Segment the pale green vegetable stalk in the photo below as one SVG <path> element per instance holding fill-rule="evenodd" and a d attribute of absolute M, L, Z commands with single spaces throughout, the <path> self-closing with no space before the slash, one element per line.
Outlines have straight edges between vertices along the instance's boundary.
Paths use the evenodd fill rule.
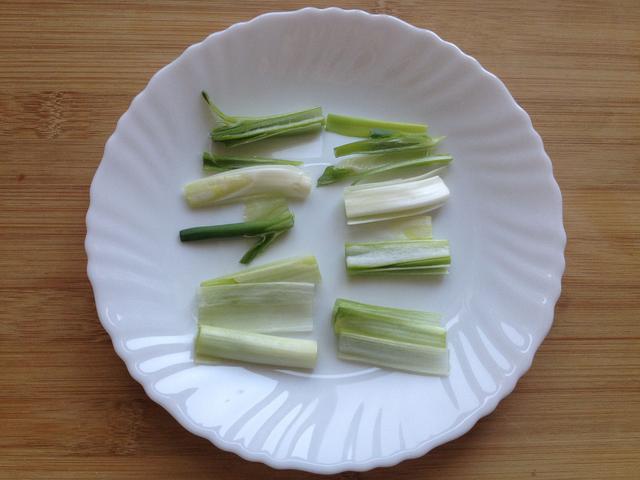
<path fill-rule="evenodd" d="M 424 156 L 446 137 L 431 137 L 425 134 L 396 134 L 384 131 L 376 131 L 374 130 L 369 138 L 362 140 L 338 146 L 334 148 L 334 154 L 336 158 L 349 155 L 360 154 L 376 155 L 394 153 L 410 153 L 420 154 Z"/>
<path fill-rule="evenodd" d="M 297 199 L 305 199 L 311 191 L 311 180 L 301 169 L 288 165 L 266 165 L 264 166 L 256 166 L 232 170 L 202 178 L 189 183 L 184 188 L 184 196 L 189 205 L 194 208 L 242 200 L 252 196 L 269 195 Z"/>
<path fill-rule="evenodd" d="M 428 275 L 448 273 L 448 268 L 451 262 L 449 244 L 447 240 L 397 240 L 393 241 L 364 242 L 360 243 L 346 243 L 345 248 L 346 265 L 348 273 L 355 275 L 382 274 L 397 274 Z"/>
<path fill-rule="evenodd" d="M 220 155 L 208 152 L 204 152 L 202 157 L 203 161 L 203 171 L 211 173 L 219 173 L 225 171 L 254 166 L 273 165 L 282 165 L 299 166 L 304 165 L 302 161 L 287 160 L 268 158 L 249 156 L 236 156 Z"/>
<path fill-rule="evenodd" d="M 415 240 L 428 240 L 432 238 L 432 224 L 431 217 L 426 214 L 425 214 L 385 221 L 383 229 L 379 223 L 366 223 L 353 226 L 349 228 L 349 237 L 352 243 L 368 242 L 373 240 L 378 241 Z"/>
<path fill-rule="evenodd" d="M 200 288 L 198 318 L 199 324 L 216 326 L 263 333 L 286 332 L 310 332 L 313 326 L 312 317 L 314 294 L 314 284 L 295 282 L 270 282 L 268 283 L 251 283 L 205 286 Z"/>
<path fill-rule="evenodd" d="M 445 203 L 449 196 L 449 190 L 439 176 L 431 176 L 427 175 L 407 179 L 358 185 L 347 187 L 344 191 L 345 210 L 348 224 L 356 224 L 386 220 L 422 214 L 440 207 Z"/>
<path fill-rule="evenodd" d="M 338 336 L 338 356 L 345 360 L 349 360 L 415 373 L 431 375 L 446 376 L 449 372 L 449 353 L 447 349 L 390 340 L 382 338 L 347 333 Z"/>
<path fill-rule="evenodd" d="M 384 175 L 388 176 L 402 174 L 402 172 L 411 169 L 421 168 L 428 169 L 448 165 L 454 158 L 450 155 L 431 155 L 426 157 L 390 162 L 370 162 L 374 164 L 368 168 L 361 165 L 355 165 L 341 164 L 327 167 L 317 182 L 317 186 L 321 186 L 331 184 L 344 179 L 353 178 L 355 184 L 368 179 Z"/>
<path fill-rule="evenodd" d="M 436 313 L 407 309 L 372 305 L 340 298 L 336 300 L 333 310 L 334 331 L 338 334 L 349 333 L 382 337 L 393 340 L 425 344 L 446 349 L 446 330 L 440 326 L 441 315 Z"/>
<path fill-rule="evenodd" d="M 206 92 L 202 91 L 202 95 L 213 115 L 222 121 L 222 125 L 215 128 L 211 131 L 211 136 L 214 141 L 221 142 L 228 146 L 241 145 L 281 135 L 291 135 L 320 130 L 324 124 L 324 118 L 322 109 L 318 107 L 287 113 L 274 115 L 253 117 L 228 115 L 223 112 L 211 101 Z"/>
<path fill-rule="evenodd" d="M 340 358 L 386 367 L 425 374 L 446 375 L 449 369 L 449 356 L 446 340 L 446 330 L 439 325 L 440 319 L 438 314 L 413 310 L 376 306 L 344 299 L 336 299 L 333 311 L 333 327 L 338 339 L 338 354 Z"/>
<path fill-rule="evenodd" d="M 200 325 L 195 343 L 195 361 L 209 362 L 216 359 L 223 359 L 292 368 L 313 369 L 316 363 L 317 355 L 317 343 L 311 340 L 288 338 L 204 325 Z"/>
<path fill-rule="evenodd" d="M 429 215 L 424 214 L 418 216 L 396 219 L 385 222 L 384 229 L 381 229 L 379 225 L 369 223 L 354 227 L 356 240 L 358 236 L 367 235 L 368 240 L 374 233 L 376 240 L 380 241 L 403 240 L 429 240 L 432 236 L 432 221 Z"/>
<path fill-rule="evenodd" d="M 357 137 L 370 137 L 372 130 L 383 130 L 396 133 L 417 134 L 426 134 L 428 125 L 411 123 L 395 122 L 356 117 L 329 113 L 327 116 L 325 130 L 348 136 Z"/>
<path fill-rule="evenodd" d="M 250 263 L 257 255 L 261 253 L 283 233 L 294 226 L 294 215 L 289 209 L 285 200 L 281 198 L 264 198 L 258 197 L 247 201 L 245 205 L 245 222 L 229 224 L 193 227 L 179 231 L 181 242 L 195 241 L 216 238 L 243 237 L 256 237 L 257 241 L 245 254 L 239 261 L 244 264 Z"/>
<path fill-rule="evenodd" d="M 248 268 L 239 272 L 219 277 L 201 282 L 200 286 L 229 285 L 251 283 L 280 282 L 300 282 L 317 284 L 321 281 L 321 276 L 317 261 L 315 256 L 305 256 L 301 257 L 294 257 L 267 263 L 263 265 Z"/>

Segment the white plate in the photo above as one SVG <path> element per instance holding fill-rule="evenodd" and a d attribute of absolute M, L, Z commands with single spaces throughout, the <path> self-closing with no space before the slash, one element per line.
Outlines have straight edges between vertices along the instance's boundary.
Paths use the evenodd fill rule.
<path fill-rule="evenodd" d="M 491 412 L 531 364 L 535 352 L 551 326 L 564 265 L 565 236 L 561 215 L 561 197 L 543 146 L 526 113 L 515 102 L 503 84 L 455 46 L 392 17 L 331 8 L 264 15 L 215 34 L 186 50 L 178 59 L 159 71 L 132 103 L 109 140 L 91 188 L 91 202 L 87 218 L 88 273 L 93 286 L 99 317 L 132 376 L 189 431 L 211 440 L 218 447 L 277 468 L 293 468 L 324 473 L 388 466 L 419 455 L 468 431 L 479 418 Z M 191 347 L 195 329 L 194 298 L 200 280 L 240 269 L 237 261 L 248 245 L 242 240 L 180 245 L 178 229 L 201 224 L 238 221 L 241 206 L 189 211 L 181 197 L 181 185 L 200 176 L 200 154 L 209 147 L 208 132 L 213 123 L 198 93 L 205 88 L 224 111 L 234 114 L 266 114 L 319 105 L 329 112 L 429 123 L 432 133 L 448 135 L 440 151 L 450 152 L 456 160 L 444 177 L 453 194 L 448 204 L 434 215 L 435 237 L 450 239 L 453 257 L 450 275 L 440 280 L 370 279 L 348 281 L 343 268 L 343 244 L 347 236 L 339 184 L 314 190 L 306 202 L 294 205 L 297 226 L 254 264 L 297 254 L 314 253 L 318 258 L 324 278 L 316 299 L 314 336 L 319 342 L 319 364 L 311 374 L 248 366 L 197 366 L 192 363 Z M 379 304 L 443 312 L 449 334 L 452 372 L 448 378 L 427 377 L 384 370 L 337 360 L 329 313 L 337 295 Z M 256 144 L 254 152 L 305 160 L 314 179 L 332 159 L 332 147 L 350 139 L 325 133 Z"/>

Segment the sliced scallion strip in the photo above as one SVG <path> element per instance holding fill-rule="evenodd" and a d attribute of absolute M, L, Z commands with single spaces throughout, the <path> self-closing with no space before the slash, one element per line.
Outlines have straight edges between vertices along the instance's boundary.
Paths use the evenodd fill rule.
<path fill-rule="evenodd" d="M 283 165 L 300 166 L 304 163 L 299 161 L 257 157 L 250 157 L 234 156 L 220 155 L 208 152 L 204 152 L 202 157 L 203 161 L 203 169 L 205 172 L 218 173 L 225 171 L 254 166 L 271 165 Z"/>
<path fill-rule="evenodd" d="M 453 160 L 452 156 L 443 154 L 431 155 L 426 157 L 383 163 L 367 168 L 339 164 L 334 166 L 327 167 L 317 182 L 317 186 L 321 186 L 331 184 L 344 179 L 354 178 L 354 184 L 359 183 L 373 177 L 385 175 L 396 175 L 408 170 L 408 169 L 423 168 L 427 169 L 447 165 Z"/>
<path fill-rule="evenodd" d="M 449 372 L 449 354 L 448 349 L 391 340 L 377 337 L 346 333 L 338 336 L 338 355 L 341 359 L 361 362 L 377 366 L 395 369 L 419 374 L 446 376 Z"/>
<path fill-rule="evenodd" d="M 389 134 L 385 132 L 366 139 L 338 146 L 334 148 L 335 157 L 339 157 L 356 154 L 364 154 L 373 155 L 402 152 L 407 153 L 419 153 L 426 156 L 430 150 L 434 148 L 445 137 L 431 137 L 427 135 L 409 134 Z"/>
<path fill-rule="evenodd" d="M 439 176 L 423 176 L 407 179 L 351 186 L 344 189 L 345 210 L 348 224 L 355 224 L 386 220 L 422 214 L 440 207 L 445 203 L 449 196 L 449 191 L 445 184 Z"/>
<path fill-rule="evenodd" d="M 189 183 L 184 188 L 184 195 L 189 205 L 195 208 L 241 200 L 252 196 L 265 195 L 281 196 L 286 198 L 303 199 L 307 197 L 311 189 L 311 180 L 301 169 L 288 165 L 263 165 L 232 170 L 202 178 Z"/>
<path fill-rule="evenodd" d="M 263 333 L 286 332 L 310 332 L 313 326 L 312 319 L 314 292 L 314 284 L 297 282 L 270 282 L 266 283 L 251 283 L 205 286 L 200 288 L 198 316 L 199 324 Z"/>
<path fill-rule="evenodd" d="M 371 273 L 381 273 L 385 272 L 398 274 L 404 271 L 414 275 L 420 273 L 425 275 L 446 273 L 451 260 L 448 240 L 404 240 L 352 243 L 345 244 L 345 253 L 347 272 L 354 275 L 365 275 Z"/>
<path fill-rule="evenodd" d="M 345 299 L 336 299 L 333 311 L 333 327 L 338 339 L 338 354 L 340 358 L 362 362 L 385 367 L 426 374 L 447 375 L 449 367 L 448 354 L 446 339 L 446 330 L 440 326 L 440 316 L 434 313 L 405 309 L 372 305 Z"/>
<path fill-rule="evenodd" d="M 395 122 L 342 115 L 329 113 L 327 116 L 325 130 L 347 136 L 358 137 L 369 137 L 372 130 L 381 129 L 397 133 L 418 134 L 426 134 L 428 125 L 411 123 Z"/>
<path fill-rule="evenodd" d="M 246 116 L 230 116 L 221 111 L 210 99 L 207 93 L 203 91 L 202 95 L 213 114 L 222 121 L 223 125 L 214 128 L 211 132 L 211 136 L 214 141 L 221 142 L 228 146 L 241 145 L 276 136 L 298 134 L 321 129 L 325 123 L 321 107 L 316 107 L 299 111 L 274 115 L 250 117 Z"/>
<path fill-rule="evenodd" d="M 304 256 L 302 257 L 294 257 L 267 263 L 256 267 L 251 267 L 236 273 L 223 276 L 201 282 L 200 286 L 228 285 L 250 283 L 281 282 L 301 282 L 317 284 L 321 279 L 320 271 L 315 256 Z"/>
<path fill-rule="evenodd" d="M 281 337 L 237 330 L 204 325 L 200 325 L 195 343 L 195 355 L 196 361 L 208 362 L 217 359 L 223 359 L 293 368 L 312 369 L 315 365 L 317 357 L 317 342 L 310 340 Z"/>

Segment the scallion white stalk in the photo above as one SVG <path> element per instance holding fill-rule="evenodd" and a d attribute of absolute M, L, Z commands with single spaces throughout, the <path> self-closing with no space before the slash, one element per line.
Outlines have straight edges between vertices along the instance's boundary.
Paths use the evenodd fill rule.
<path fill-rule="evenodd" d="M 354 275 L 379 274 L 385 273 L 394 274 L 400 274 L 404 272 L 415 275 L 419 273 L 425 275 L 446 273 L 451 261 L 449 242 L 445 240 L 403 240 L 351 243 L 345 244 L 345 253 L 347 272 Z"/>
<path fill-rule="evenodd" d="M 312 317 L 314 294 L 314 284 L 295 282 L 271 282 L 267 283 L 249 283 L 206 286 L 200 288 L 198 318 L 199 324 L 216 326 L 241 330 L 265 333 L 284 332 L 310 332 L 313 327 Z"/>
<path fill-rule="evenodd" d="M 429 215 L 424 214 L 416 216 L 401 218 L 385 222 L 383 229 L 377 223 L 368 223 L 355 226 L 350 229 L 350 236 L 356 242 L 367 241 L 374 237 L 376 241 L 409 240 L 416 240 L 420 239 L 425 240 L 432 238 L 432 220 Z"/>
<path fill-rule="evenodd" d="M 223 359 L 292 368 L 312 369 L 316 365 L 317 353 L 317 343 L 312 340 L 289 338 L 204 325 L 200 325 L 195 343 L 195 355 L 196 361 L 209 362 L 216 359 Z"/>
<path fill-rule="evenodd" d="M 444 204 L 449 196 L 449 190 L 442 179 L 438 176 L 421 176 L 408 179 L 350 186 L 344 189 L 344 196 L 345 210 L 348 224 L 355 224 L 379 221 L 410 216 L 421 214 L 438 208 Z"/>
<path fill-rule="evenodd" d="M 267 263 L 259 266 L 248 268 L 239 272 L 207 280 L 201 282 L 201 286 L 228 285 L 250 283 L 281 282 L 300 282 L 317 284 L 321 281 L 321 276 L 317 261 L 315 256 L 304 256 L 300 257 L 294 257 Z"/>
<path fill-rule="evenodd" d="M 298 167 L 287 165 L 263 165 L 231 170 L 199 179 L 189 183 L 184 188 L 184 195 L 186 200 L 191 207 L 195 208 L 234 201 L 239 201 L 253 196 L 264 195 L 269 195 L 295 199 L 305 199 L 309 194 L 312 186 L 311 179 Z"/>
<path fill-rule="evenodd" d="M 440 319 L 439 314 L 414 310 L 372 305 L 345 299 L 336 299 L 333 311 L 333 327 L 338 340 L 338 354 L 340 358 L 362 362 L 384 367 L 426 374 L 447 375 L 449 367 L 449 357 L 446 340 L 446 330 L 439 325 Z"/>
<path fill-rule="evenodd" d="M 446 376 L 449 372 L 449 353 L 447 349 L 396 341 L 376 337 L 346 333 L 338 336 L 338 356 L 343 359 L 366 363 L 377 366 L 410 372 L 431 375 Z"/>

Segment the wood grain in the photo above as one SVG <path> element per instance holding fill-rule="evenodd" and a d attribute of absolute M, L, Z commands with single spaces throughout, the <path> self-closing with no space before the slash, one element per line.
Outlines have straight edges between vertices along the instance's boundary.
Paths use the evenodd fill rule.
<path fill-rule="evenodd" d="M 98 322 L 85 270 L 84 223 L 90 182 L 101 157 L 103 146 L 119 117 L 155 71 L 208 34 L 267 11 L 295 9 L 306 5 L 297 1 L 152 1 L 135 2 L 1 1 L 0 10 L 0 478 L 92 479 L 185 478 L 256 478 L 297 479 L 315 476 L 245 462 L 186 432 L 130 378 Z M 600 2 L 458 1 L 436 2 L 378 0 L 339 3 L 343 6 L 396 15 L 451 40 L 504 80 L 518 102 L 528 111 L 549 152 L 564 198 L 567 269 L 554 327 L 518 388 L 466 436 L 439 448 L 423 458 L 405 462 L 395 468 L 339 475 L 343 479 L 421 478 L 474 479 L 636 479 L 640 470 L 640 43 L 640 5 L 637 0 Z"/>

